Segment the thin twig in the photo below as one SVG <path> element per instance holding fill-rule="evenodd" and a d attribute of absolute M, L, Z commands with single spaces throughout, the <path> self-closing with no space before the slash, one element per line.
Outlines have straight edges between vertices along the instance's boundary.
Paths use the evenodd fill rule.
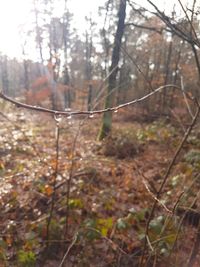
<path fill-rule="evenodd" d="M 112 245 L 112 247 L 117 249 L 124 255 L 128 255 L 128 253 L 126 252 L 120 247 L 109 238 L 105 236 L 102 236 L 102 234 L 99 230 L 92 227 L 85 227 L 85 229 L 88 229 L 93 231 L 97 233 L 101 236 L 101 238 L 106 240 L 108 243 Z"/>
<path fill-rule="evenodd" d="M 181 1 L 179 0 L 178 1 L 188 21 L 190 25 L 191 29 L 191 33 L 192 35 L 192 31 L 194 35 L 197 40 L 198 40 L 197 34 L 192 23 L 192 19 L 191 21 Z M 193 3 L 193 7 L 192 10 L 193 8 L 192 17 L 194 13 L 195 0 Z"/>
<path fill-rule="evenodd" d="M 144 80 L 149 87 L 149 89 L 148 87 L 149 91 L 154 91 L 152 87 L 151 83 L 146 76 L 140 67 L 135 61 L 133 58 L 122 45 L 121 48 L 121 49 L 123 53 L 127 56 L 134 65 L 138 71 L 142 76 Z"/>
<path fill-rule="evenodd" d="M 180 116 L 171 108 L 169 108 L 169 109 L 171 113 L 173 117 L 174 115 L 174 117 L 180 125 L 181 129 L 182 128 L 184 134 L 186 131 L 186 129 L 184 125 L 181 120 Z"/>
<path fill-rule="evenodd" d="M 50 210 L 49 216 L 47 222 L 47 240 L 49 240 L 50 229 L 50 225 L 52 220 L 55 203 L 56 193 L 56 185 L 58 172 L 59 156 L 59 142 L 60 132 L 59 119 L 58 121 L 55 117 L 56 123 L 56 150 L 55 165 L 54 178 L 53 185 L 53 189 L 51 205 Z"/>
<path fill-rule="evenodd" d="M 179 195 L 174 205 L 172 212 L 174 214 L 179 203 L 182 197 L 185 193 L 185 191 L 182 191 Z"/>
<path fill-rule="evenodd" d="M 130 23 L 126 23 L 125 26 L 132 26 L 146 30 L 153 31 L 159 34 L 162 34 L 164 29 L 162 28 L 159 29 L 155 27 L 150 27 L 145 25 L 141 25 L 131 22 Z"/>
<path fill-rule="evenodd" d="M 170 174 L 172 169 L 175 164 L 176 160 L 180 153 L 185 143 L 193 128 L 196 123 L 198 117 L 200 113 L 200 107 L 198 103 L 198 107 L 195 115 L 183 138 L 176 151 L 169 165 L 163 178 L 163 182 L 161 184 L 156 196 L 157 199 L 159 199 L 161 194 Z M 145 235 L 147 237 L 145 238 L 143 252 L 139 266 L 142 267 L 144 260 L 146 250 L 147 246 L 147 238 L 149 231 L 149 226 L 152 219 L 154 215 L 155 210 L 157 206 L 158 201 L 156 200 L 155 199 L 146 225 Z"/>
<path fill-rule="evenodd" d="M 188 100 L 185 93 L 185 89 L 183 81 L 183 77 L 181 75 L 181 89 L 183 94 L 184 100 L 186 104 L 188 111 L 188 112 L 193 120 L 194 116 L 191 109 L 189 104 L 188 101 Z"/>
<path fill-rule="evenodd" d="M 186 209 L 185 210 L 185 211 L 177 228 L 177 230 L 175 240 L 172 247 L 169 257 L 171 257 L 172 253 L 174 250 L 177 243 L 178 237 L 181 230 L 181 228 L 185 218 L 188 211 L 189 210 L 191 210 L 194 205 L 199 197 L 200 191 L 200 189 L 196 194 L 196 195 L 189 207 Z M 200 174 L 198 174 L 187 189 L 187 192 L 182 192 L 178 198 L 175 204 L 173 209 L 173 213 L 175 213 L 177 207 L 179 202 L 180 202 L 181 197 L 182 199 L 183 194 L 187 194 L 191 189 L 194 184 L 195 186 L 195 184 L 198 180 L 200 176 Z"/>
<path fill-rule="evenodd" d="M 194 37 L 190 35 L 192 34 L 188 34 L 188 32 L 182 30 L 177 23 L 173 23 L 169 17 L 165 15 L 165 13 L 160 10 L 151 0 L 147 0 L 148 3 L 153 6 L 156 11 L 154 14 L 155 15 L 161 19 L 166 25 L 166 26 L 170 28 L 172 32 L 182 39 L 186 41 L 190 44 L 194 46 L 194 45 L 198 45 L 196 46 L 200 47 L 200 43 L 198 39 L 192 38 Z"/>
<path fill-rule="evenodd" d="M 11 103 L 20 108 L 24 108 L 26 109 L 35 111 L 40 112 L 52 114 L 56 116 L 59 115 L 67 116 L 82 115 L 91 115 L 100 114 L 111 111 L 116 111 L 118 110 L 126 107 L 143 101 L 150 97 L 159 92 L 165 88 L 175 88 L 179 89 L 181 88 L 173 84 L 167 84 L 169 85 L 164 85 L 152 91 L 144 96 L 140 98 L 134 99 L 133 101 L 127 102 L 123 104 L 113 107 L 99 110 L 89 111 L 71 111 L 73 112 L 66 111 L 62 111 L 45 108 L 31 105 L 26 104 L 15 100 L 7 96 L 1 92 L 0 93 L 0 98 L 4 99 L 6 101 Z"/>
<path fill-rule="evenodd" d="M 196 257 L 199 251 L 200 245 L 200 220 L 198 226 L 197 231 L 196 238 L 194 242 L 193 246 L 188 262 L 187 267 L 193 267 L 195 263 Z"/>
<path fill-rule="evenodd" d="M 83 125 L 85 121 L 85 119 L 79 123 L 78 129 L 75 136 L 72 146 L 72 158 L 71 165 L 68 178 L 66 181 L 67 188 L 66 193 L 66 204 L 65 227 L 65 231 L 64 235 L 67 239 L 69 224 L 69 210 L 70 212 L 69 206 L 70 196 L 71 184 L 73 177 L 73 173 L 75 165 L 75 161 L 74 159 L 75 153 L 78 137 L 80 133 L 80 130 Z"/>
<path fill-rule="evenodd" d="M 60 267 L 62 267 L 70 251 L 75 244 L 78 238 L 78 233 L 76 233 L 73 239 L 73 240 L 69 246 L 64 256 L 63 257 L 63 258 L 59 266 Z"/>
<path fill-rule="evenodd" d="M 147 183 L 143 178 L 142 180 L 144 185 L 147 190 L 154 200 L 158 202 L 160 206 L 161 205 L 168 213 L 172 214 L 172 211 L 169 209 L 167 207 L 163 202 L 162 204 L 162 201 L 155 196 L 151 191 L 147 184 Z"/>

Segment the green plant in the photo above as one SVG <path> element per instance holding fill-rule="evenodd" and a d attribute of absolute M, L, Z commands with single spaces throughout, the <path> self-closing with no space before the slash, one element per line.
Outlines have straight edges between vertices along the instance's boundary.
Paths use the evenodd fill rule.
<path fill-rule="evenodd" d="M 70 208 L 73 209 L 79 208 L 80 209 L 84 207 L 84 204 L 82 200 L 78 198 L 73 198 L 75 199 L 69 199 L 69 203 L 68 203 Z"/>
<path fill-rule="evenodd" d="M 186 162 L 191 164 L 195 166 L 196 167 L 200 167 L 200 150 L 191 149 L 184 157 L 184 159 Z"/>
<path fill-rule="evenodd" d="M 176 224 L 173 220 L 173 219 L 166 216 L 158 216 L 152 220 L 151 221 L 149 225 L 148 238 L 149 242 L 151 245 L 154 251 L 162 256 L 168 256 L 173 245 L 176 239 L 177 233 L 177 228 Z M 144 230 L 145 229 L 141 228 L 139 229 L 140 235 L 139 233 L 139 238 L 142 239 L 145 237 L 144 234 Z"/>
<path fill-rule="evenodd" d="M 101 237 L 106 237 L 110 229 L 111 231 L 113 224 L 113 220 L 110 216 L 109 218 L 101 218 L 87 219 L 84 224 L 84 227 L 86 227 L 86 233 L 85 235 L 87 239 L 92 240 L 98 239 Z"/>
<path fill-rule="evenodd" d="M 34 252 L 30 251 L 27 251 L 21 250 L 18 253 L 18 266 L 21 267 L 34 267 L 36 263 L 36 256 Z"/>
<path fill-rule="evenodd" d="M 167 256 L 175 241 L 177 233 L 177 228 L 176 224 L 173 219 L 167 216 L 159 215 L 150 221 L 148 233 L 148 242 L 151 246 L 154 252 L 159 254 L 163 256 Z M 116 225 L 117 229 L 121 231 L 125 231 L 134 226 L 135 229 L 138 235 L 138 239 L 143 242 L 145 235 L 146 227 L 146 223 L 149 213 L 147 209 L 144 209 L 137 211 L 133 209 L 129 211 L 128 216 L 118 219 Z"/>
<path fill-rule="evenodd" d="M 155 141 L 160 142 L 167 141 L 170 137 L 175 135 L 175 129 L 169 124 L 167 124 L 163 121 L 156 121 L 149 125 L 148 125 L 142 129 L 139 129 L 136 134 L 139 141 L 140 140 L 141 142 L 150 141 Z"/>

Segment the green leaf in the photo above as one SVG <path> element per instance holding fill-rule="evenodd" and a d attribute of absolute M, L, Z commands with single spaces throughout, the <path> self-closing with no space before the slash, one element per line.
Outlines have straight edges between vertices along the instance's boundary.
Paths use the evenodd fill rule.
<path fill-rule="evenodd" d="M 163 216 L 160 216 L 156 218 L 151 221 L 149 225 L 150 229 L 157 234 L 160 234 L 163 226 Z"/>
<path fill-rule="evenodd" d="M 111 228 L 113 225 L 113 219 L 112 218 L 109 218 L 105 219 L 98 219 L 97 222 L 98 224 L 106 226 L 107 228 Z"/>
<path fill-rule="evenodd" d="M 99 233 L 94 231 L 95 230 L 88 230 L 86 235 L 87 239 L 91 240 L 98 239 L 100 238 L 100 234 Z"/>
<path fill-rule="evenodd" d="M 138 222 L 140 222 L 144 220 L 145 220 L 146 215 L 148 211 L 149 210 L 145 208 L 139 211 L 134 214 L 135 218 Z"/>
<path fill-rule="evenodd" d="M 69 202 L 69 207 L 72 208 L 80 208 L 80 209 L 84 207 L 84 205 L 81 199 L 70 199 Z"/>
<path fill-rule="evenodd" d="M 34 267 L 35 265 L 36 260 L 36 256 L 35 256 L 34 252 L 30 251 L 27 252 L 23 250 L 20 250 L 18 253 L 18 263 L 19 263 L 21 267 Z"/>
<path fill-rule="evenodd" d="M 122 218 L 119 218 L 117 221 L 117 225 L 116 223 L 117 229 L 122 230 L 123 229 L 127 229 L 128 225 L 126 221 Z"/>
<path fill-rule="evenodd" d="M 170 245 L 174 244 L 175 240 L 176 240 L 177 234 L 175 233 L 173 234 L 171 234 L 165 237 L 165 242 L 169 244 Z"/>
<path fill-rule="evenodd" d="M 85 222 L 86 227 L 89 227 L 96 228 L 96 220 L 94 219 L 87 219 Z"/>
<path fill-rule="evenodd" d="M 102 236 L 107 236 L 108 230 L 112 228 L 113 224 L 113 220 L 112 218 L 108 218 L 106 219 L 98 219 L 97 222 L 97 226 L 98 228 L 101 232 Z"/>
<path fill-rule="evenodd" d="M 106 237 L 108 232 L 108 228 L 104 227 L 101 228 L 101 233 L 103 237 Z"/>

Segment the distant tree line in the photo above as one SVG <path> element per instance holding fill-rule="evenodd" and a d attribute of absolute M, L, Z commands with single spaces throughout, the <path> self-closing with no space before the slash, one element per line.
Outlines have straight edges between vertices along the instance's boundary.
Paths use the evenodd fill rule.
<path fill-rule="evenodd" d="M 67 1 L 63 0 L 63 13 L 55 16 L 54 7 L 59 2 L 50 0 L 33 0 L 32 13 L 33 21 L 31 29 L 21 29 L 23 36 L 22 52 L 23 60 L 11 59 L 4 55 L 0 55 L 0 86 L 5 93 L 11 96 L 19 96 L 23 97 L 26 91 L 37 90 L 33 85 L 38 78 L 50 75 L 50 84 L 55 87 L 48 103 L 54 108 L 64 109 L 73 107 L 91 110 L 104 107 L 107 100 L 106 107 L 121 104 L 146 94 L 163 85 L 172 84 L 179 86 L 194 95 L 199 97 L 199 84 L 200 74 L 198 33 L 199 29 L 199 17 L 196 6 L 191 4 L 186 9 L 182 8 L 182 16 L 177 15 L 175 9 L 167 15 L 158 9 L 154 2 L 148 1 L 150 6 L 154 8 L 153 12 L 128 0 L 121 0 L 105 1 L 105 5 L 99 8 L 99 15 L 103 19 L 101 23 L 90 16 L 85 18 L 85 31 L 81 35 L 73 26 L 73 15 L 69 10 Z M 176 91 L 165 89 L 159 94 L 141 104 L 146 113 L 155 112 L 162 114 L 170 114 L 170 109 L 175 108 L 180 100 Z M 37 62 L 30 59 L 28 44 L 34 39 L 38 57 Z M 62 101 L 62 105 L 58 104 L 57 88 L 59 88 Z M 40 90 L 45 89 L 38 84 Z"/>

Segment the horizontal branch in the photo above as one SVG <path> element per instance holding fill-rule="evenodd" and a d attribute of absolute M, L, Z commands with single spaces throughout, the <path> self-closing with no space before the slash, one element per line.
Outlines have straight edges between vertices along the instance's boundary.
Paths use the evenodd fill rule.
<path fill-rule="evenodd" d="M 140 98 L 138 98 L 132 101 L 113 107 L 99 110 L 89 111 L 70 111 L 72 112 L 66 111 L 62 111 L 45 108 L 31 105 L 26 104 L 15 100 L 7 96 L 1 92 L 0 93 L 0 98 L 15 105 L 17 107 L 35 111 L 40 112 L 52 114 L 56 116 L 59 115 L 65 116 L 82 115 L 91 115 L 100 114 L 111 111 L 118 111 L 118 110 L 135 104 L 143 101 L 147 99 L 160 91 L 165 88 L 175 88 L 179 89 L 181 88 L 177 86 L 172 84 L 168 84 L 168 85 L 161 86 L 148 94 Z"/>
<path fill-rule="evenodd" d="M 163 33 L 164 28 L 161 28 L 159 29 L 155 27 L 145 26 L 146 25 L 141 25 L 131 22 L 130 23 L 126 23 L 125 26 L 132 26 L 143 29 L 156 32 L 156 33 L 161 34 Z"/>

